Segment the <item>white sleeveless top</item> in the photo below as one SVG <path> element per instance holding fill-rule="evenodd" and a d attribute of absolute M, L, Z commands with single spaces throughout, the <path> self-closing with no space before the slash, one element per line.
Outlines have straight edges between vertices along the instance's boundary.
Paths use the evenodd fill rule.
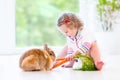
<path fill-rule="evenodd" d="M 84 54 L 89 52 L 91 47 L 91 44 L 96 41 L 94 37 L 90 31 L 88 29 L 84 28 L 83 30 L 79 31 L 78 31 L 77 35 L 73 38 L 71 38 L 67 37 L 68 49 L 68 55 L 70 52 L 70 54 L 78 50 L 80 53 L 84 53 Z"/>

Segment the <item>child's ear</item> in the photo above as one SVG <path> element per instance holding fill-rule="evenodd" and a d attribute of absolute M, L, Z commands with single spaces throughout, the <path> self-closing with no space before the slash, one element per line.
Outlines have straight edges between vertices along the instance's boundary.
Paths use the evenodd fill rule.
<path fill-rule="evenodd" d="M 46 44 L 44 44 L 44 50 L 48 50 L 48 45 Z"/>

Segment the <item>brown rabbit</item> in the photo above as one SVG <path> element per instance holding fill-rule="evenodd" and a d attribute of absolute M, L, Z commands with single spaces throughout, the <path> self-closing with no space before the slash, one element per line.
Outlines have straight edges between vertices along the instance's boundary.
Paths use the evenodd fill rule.
<path fill-rule="evenodd" d="M 53 65 L 53 63 L 56 57 L 53 51 L 49 48 L 48 47 L 45 43 L 44 48 L 45 49 L 38 49 L 34 48 L 36 49 L 31 49 L 26 52 L 21 56 L 19 64 L 20 68 L 26 71 L 33 71 L 40 70 L 38 71 L 45 70 L 50 70 L 50 69 Z"/>

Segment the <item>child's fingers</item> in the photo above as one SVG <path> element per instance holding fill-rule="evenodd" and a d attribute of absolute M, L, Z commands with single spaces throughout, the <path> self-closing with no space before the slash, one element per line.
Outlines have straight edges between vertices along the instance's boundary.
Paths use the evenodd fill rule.
<path fill-rule="evenodd" d="M 71 61 L 75 60 L 72 58 L 66 58 L 66 60 Z"/>
<path fill-rule="evenodd" d="M 69 56 L 65 58 L 69 61 L 72 61 L 73 59 L 73 57 L 71 56 Z"/>

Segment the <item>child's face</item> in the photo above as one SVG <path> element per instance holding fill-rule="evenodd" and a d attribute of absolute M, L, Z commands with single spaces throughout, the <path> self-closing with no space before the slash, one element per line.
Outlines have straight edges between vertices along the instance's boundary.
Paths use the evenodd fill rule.
<path fill-rule="evenodd" d="M 77 33 L 77 28 L 73 26 L 70 26 L 68 27 L 64 24 L 59 27 L 59 28 L 62 33 L 66 36 L 70 37 L 71 38 L 75 37 Z"/>

